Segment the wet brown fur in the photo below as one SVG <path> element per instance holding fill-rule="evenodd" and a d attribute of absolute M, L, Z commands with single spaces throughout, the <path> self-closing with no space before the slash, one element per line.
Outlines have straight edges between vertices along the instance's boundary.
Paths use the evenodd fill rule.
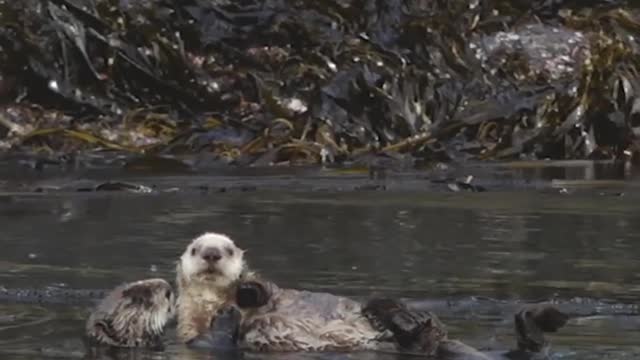
<path fill-rule="evenodd" d="M 525 307 L 515 315 L 515 329 L 518 336 L 518 346 L 515 350 L 495 356 L 484 353 L 455 339 L 449 339 L 444 324 L 431 312 L 410 310 L 402 302 L 393 299 L 373 298 L 364 305 L 348 298 L 325 293 L 279 288 L 271 282 L 261 281 L 257 285 L 265 290 L 267 301 L 254 308 L 248 307 L 244 309 L 240 326 L 240 347 L 253 351 L 270 352 L 321 351 L 349 351 L 370 350 L 407 353 L 451 360 L 477 360 L 504 359 L 512 355 L 524 359 L 531 358 L 532 354 L 543 352 L 548 345 L 543 333 L 556 331 L 567 323 L 568 317 L 550 305 L 539 304 Z"/>
<path fill-rule="evenodd" d="M 395 350 L 395 345 L 391 333 L 374 328 L 369 320 L 363 315 L 361 303 L 348 298 L 330 294 L 291 289 L 281 289 L 272 283 L 263 281 L 262 285 L 269 290 L 270 298 L 266 305 L 251 309 L 244 309 L 243 318 L 240 331 L 242 346 L 254 351 L 284 352 L 297 351 L 345 351 L 368 350 Z"/>
<path fill-rule="evenodd" d="M 169 283 L 162 279 L 147 279 L 121 285 L 112 290 L 96 307 L 92 312 L 86 322 L 86 335 L 91 343 L 122 347 L 162 347 L 162 337 L 166 323 L 175 315 L 175 303 L 173 291 Z"/>

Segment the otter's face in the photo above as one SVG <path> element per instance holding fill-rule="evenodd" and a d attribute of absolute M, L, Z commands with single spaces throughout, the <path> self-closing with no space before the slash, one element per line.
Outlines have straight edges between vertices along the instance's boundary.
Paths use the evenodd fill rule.
<path fill-rule="evenodd" d="M 214 233 L 206 233 L 193 240 L 182 255 L 180 259 L 179 273 L 184 281 L 192 281 L 196 279 L 211 282 L 220 286 L 226 286 L 239 278 L 244 266 L 243 254 L 243 250 L 239 249 L 231 239 L 225 235 Z"/>

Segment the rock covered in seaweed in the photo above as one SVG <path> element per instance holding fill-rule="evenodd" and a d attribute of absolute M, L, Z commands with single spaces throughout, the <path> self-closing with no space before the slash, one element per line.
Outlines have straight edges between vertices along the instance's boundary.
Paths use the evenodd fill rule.
<path fill-rule="evenodd" d="M 103 150 L 160 155 L 203 154 L 222 163 L 245 165 L 350 162 L 370 153 L 404 153 L 416 159 L 445 160 L 527 158 L 624 158 L 638 151 L 638 53 L 640 49 L 640 10 L 625 1 L 508 1 L 504 0 L 400 1 L 355 0 L 315 2 L 284 0 L 230 2 L 226 1 L 192 0 L 169 4 L 161 0 L 27 0 L 0 2 L 0 90 L 3 151 L 27 151 L 53 154 Z"/>

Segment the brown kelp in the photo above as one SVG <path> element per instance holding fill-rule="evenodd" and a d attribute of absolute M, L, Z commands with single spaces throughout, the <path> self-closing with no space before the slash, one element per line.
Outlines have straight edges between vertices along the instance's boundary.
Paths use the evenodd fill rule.
<path fill-rule="evenodd" d="M 199 154 L 199 159 L 241 165 L 344 163 L 371 156 L 459 162 L 467 159 L 628 158 L 640 150 L 637 136 L 640 130 L 640 9 L 625 1 L 607 0 L 576 1 L 562 0 L 511 1 L 507 0 L 234 0 L 0 0 L 0 146 L 4 152 L 28 152 L 55 156 L 101 151 L 159 156 Z"/>

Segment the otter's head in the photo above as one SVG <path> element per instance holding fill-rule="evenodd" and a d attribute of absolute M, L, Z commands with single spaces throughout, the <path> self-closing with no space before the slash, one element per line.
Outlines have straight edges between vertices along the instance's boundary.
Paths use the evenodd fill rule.
<path fill-rule="evenodd" d="M 175 311 L 175 298 L 174 293 L 169 283 L 162 279 L 148 279 L 121 285 L 109 293 L 98 305 L 87 320 L 86 329 L 88 337 L 98 343 L 122 347 L 137 347 L 141 346 L 152 347 L 161 346 L 161 336 L 168 321 L 174 317 Z"/>
<path fill-rule="evenodd" d="M 180 259 L 177 266 L 178 283 L 181 287 L 192 282 L 205 282 L 209 286 L 217 288 L 223 288 L 228 286 L 235 281 L 239 279 L 245 267 L 245 264 L 243 255 L 244 251 L 238 248 L 232 240 L 226 235 L 208 232 L 194 239 L 185 250 Z"/>

